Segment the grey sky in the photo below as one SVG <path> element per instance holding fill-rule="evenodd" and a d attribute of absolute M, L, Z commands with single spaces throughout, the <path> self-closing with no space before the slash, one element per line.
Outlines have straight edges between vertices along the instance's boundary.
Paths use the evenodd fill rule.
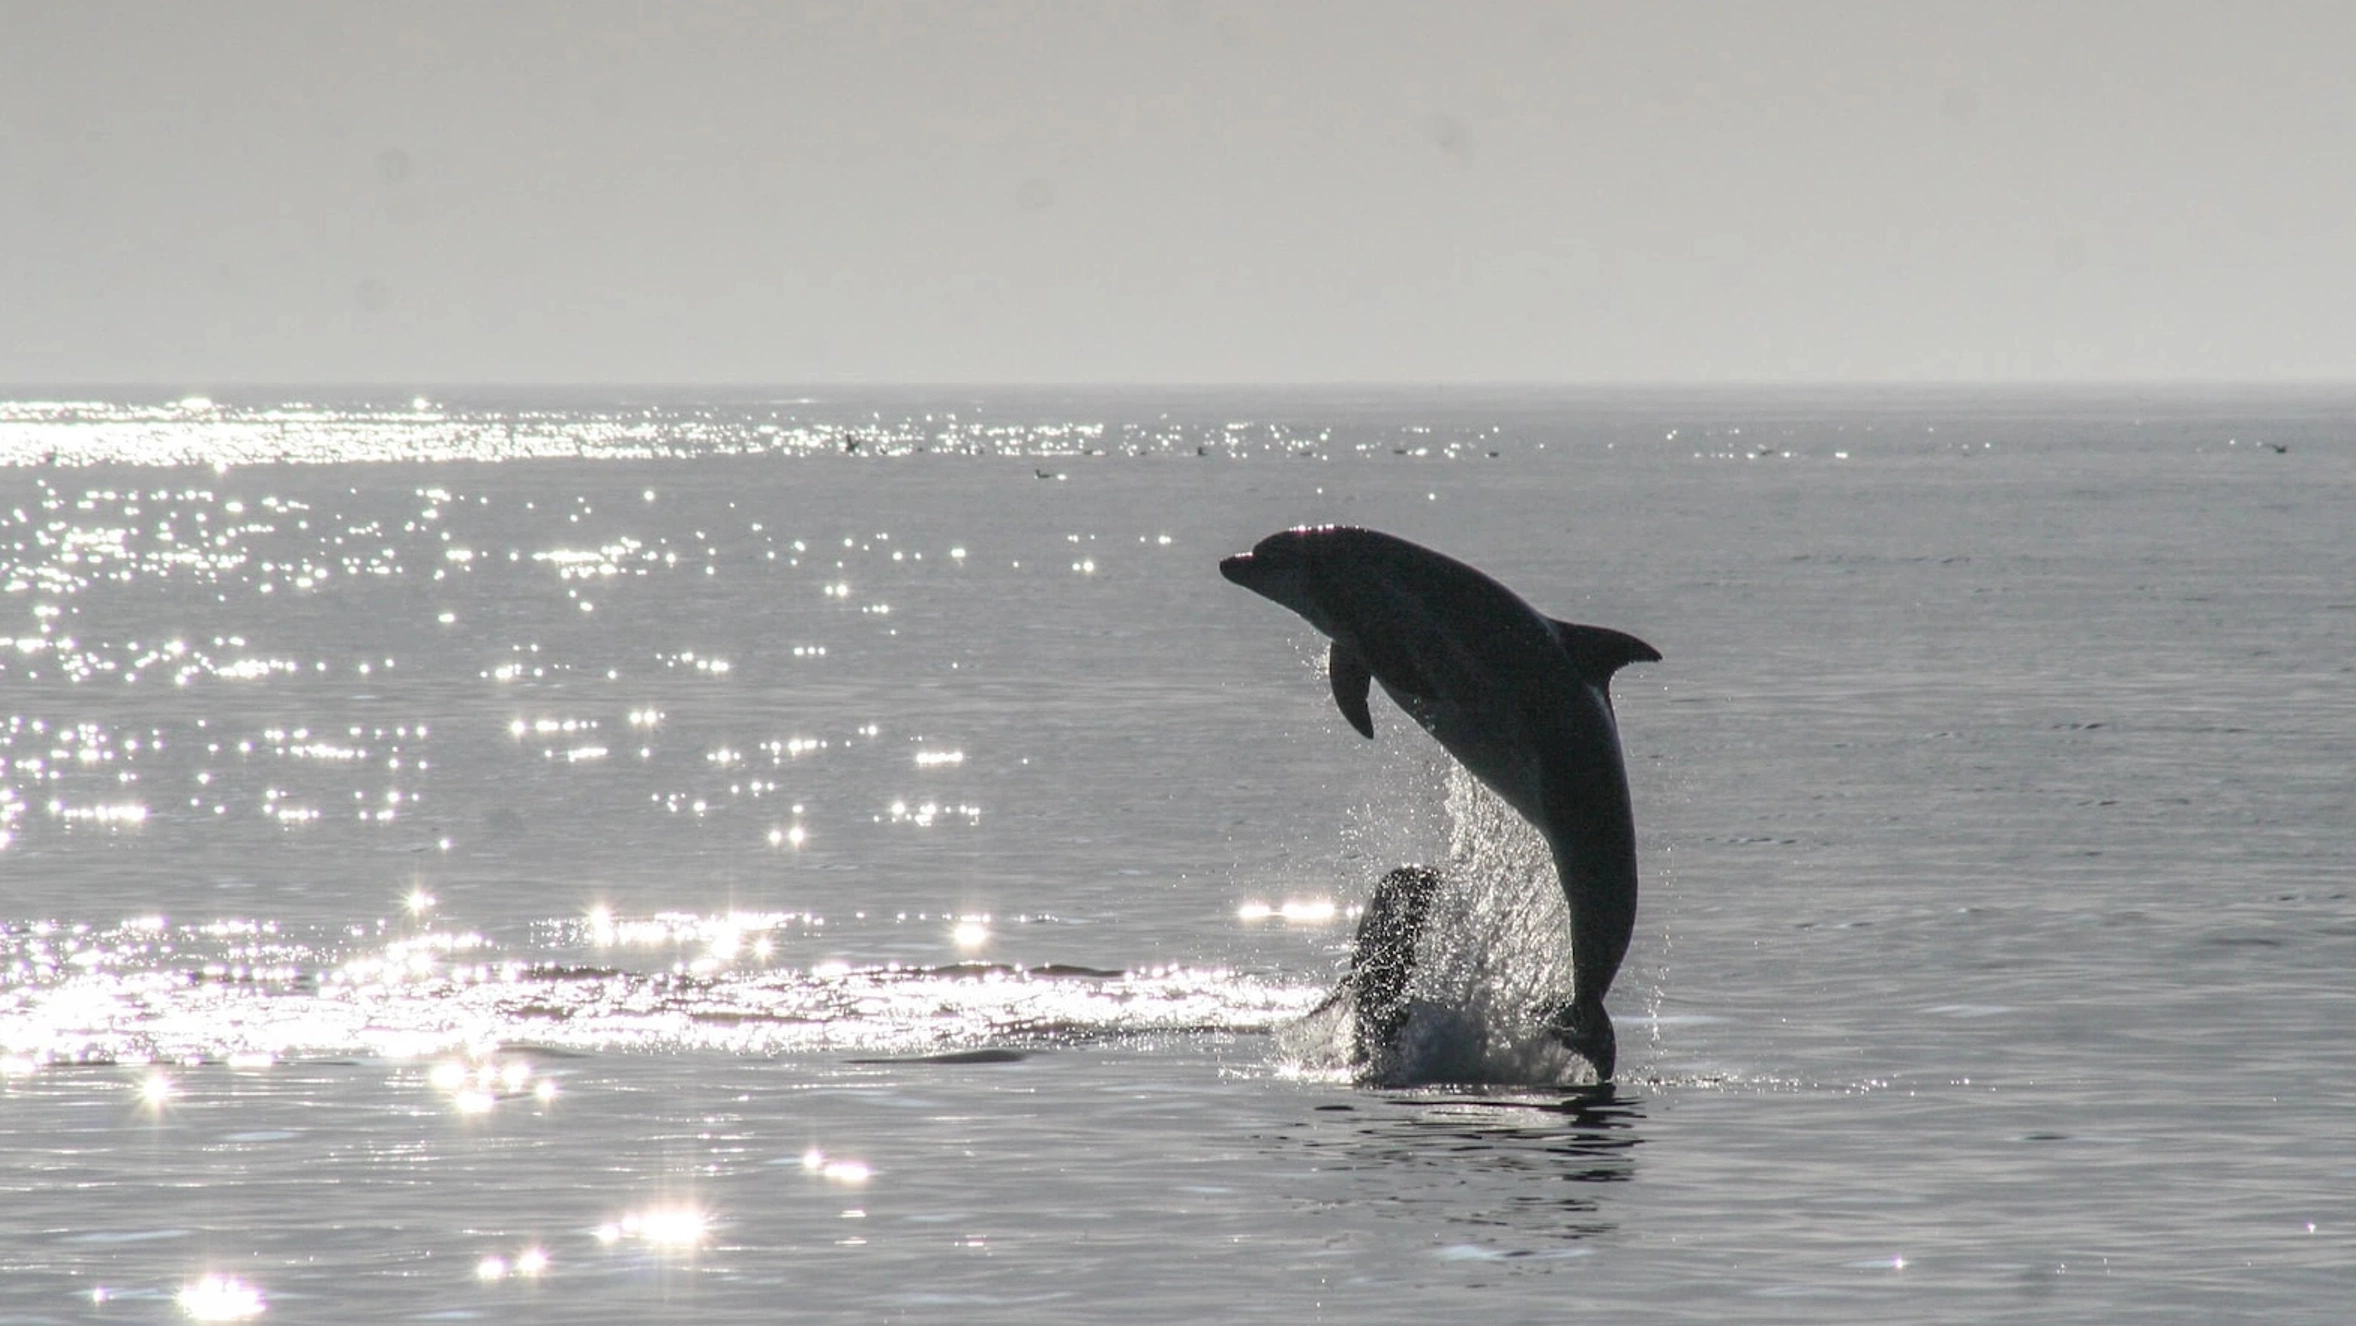
<path fill-rule="evenodd" d="M 0 0 L 0 381 L 236 382 L 1427 381 L 2356 378 L 2356 5 L 2279 3 L 1279 4 L 125 4 Z"/>

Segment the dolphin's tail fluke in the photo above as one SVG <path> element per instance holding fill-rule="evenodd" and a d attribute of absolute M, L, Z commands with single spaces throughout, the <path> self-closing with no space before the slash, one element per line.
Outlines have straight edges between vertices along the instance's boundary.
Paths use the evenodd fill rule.
<path fill-rule="evenodd" d="M 1600 999 L 1581 996 L 1555 1008 L 1549 1020 L 1549 1029 L 1564 1046 L 1587 1061 L 1594 1070 L 1598 1083 L 1609 1083 L 1613 1078 L 1616 1066 L 1616 1034 L 1611 1020 Z"/>

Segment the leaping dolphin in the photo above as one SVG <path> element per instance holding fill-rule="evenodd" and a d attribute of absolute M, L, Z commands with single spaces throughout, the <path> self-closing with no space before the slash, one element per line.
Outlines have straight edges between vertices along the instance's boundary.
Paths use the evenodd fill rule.
<path fill-rule="evenodd" d="M 1370 682 L 1375 682 L 1459 761 L 1541 832 L 1552 852 L 1572 925 L 1573 1000 L 1552 1015 L 1551 1030 L 1607 1083 L 1615 1073 L 1616 1035 L 1602 1002 L 1628 948 L 1634 922 L 1638 878 L 1630 796 L 1607 685 L 1619 667 L 1662 658 L 1649 644 L 1618 631 L 1546 618 L 1491 577 L 1461 562 L 1391 535 L 1344 525 L 1282 531 L 1219 563 L 1224 577 L 1296 612 L 1331 640 L 1328 677 L 1339 709 L 1357 731 L 1371 739 Z"/>

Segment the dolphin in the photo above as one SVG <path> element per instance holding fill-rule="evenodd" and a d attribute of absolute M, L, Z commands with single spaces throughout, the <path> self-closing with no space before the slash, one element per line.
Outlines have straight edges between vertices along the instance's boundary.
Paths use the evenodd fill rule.
<path fill-rule="evenodd" d="M 1284 530 L 1219 563 L 1223 577 L 1296 612 L 1330 639 L 1329 678 L 1335 702 L 1354 729 L 1371 739 L 1370 684 L 1375 683 L 1468 769 L 1535 827 L 1549 844 L 1572 924 L 1573 998 L 1550 1014 L 1550 1031 L 1608 1082 L 1614 1074 L 1617 1036 L 1602 1003 L 1633 935 L 1638 881 L 1632 808 L 1608 685 L 1614 672 L 1631 663 L 1660 661 L 1659 651 L 1627 633 L 1544 617 L 1494 579 L 1462 562 L 1394 536 L 1344 525 Z"/>

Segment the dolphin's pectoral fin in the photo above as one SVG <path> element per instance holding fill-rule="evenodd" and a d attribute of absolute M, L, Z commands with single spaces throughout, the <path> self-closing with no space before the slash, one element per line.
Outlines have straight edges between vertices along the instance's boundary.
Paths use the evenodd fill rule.
<path fill-rule="evenodd" d="M 1549 619 L 1558 641 L 1584 680 L 1594 683 L 1606 683 L 1617 670 L 1633 663 L 1661 661 L 1662 655 L 1647 643 L 1635 637 L 1612 629 Z"/>
<path fill-rule="evenodd" d="M 1337 706 L 1353 727 L 1365 737 L 1372 738 L 1373 732 L 1369 707 L 1371 672 L 1363 659 L 1336 640 L 1329 653 L 1329 681 Z"/>

